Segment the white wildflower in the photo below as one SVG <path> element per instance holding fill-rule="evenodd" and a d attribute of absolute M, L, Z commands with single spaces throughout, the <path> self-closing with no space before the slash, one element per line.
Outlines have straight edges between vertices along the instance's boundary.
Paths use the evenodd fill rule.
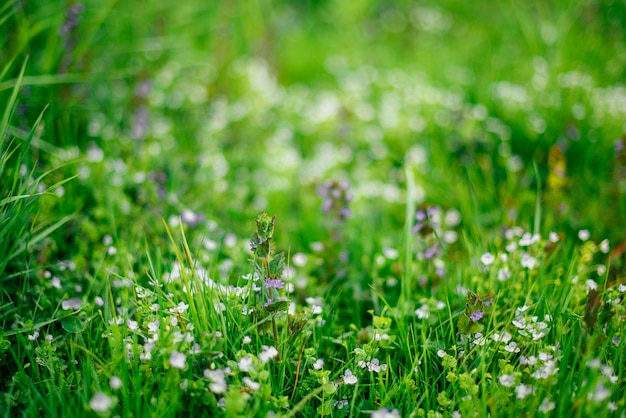
<path fill-rule="evenodd" d="M 353 385 L 357 383 L 358 382 L 358 378 L 354 375 L 350 369 L 346 369 L 344 373 L 344 375 L 343 380 L 346 385 Z"/>
<path fill-rule="evenodd" d="M 540 405 L 538 409 L 541 412 L 545 414 L 551 411 L 555 408 L 555 403 L 550 401 L 547 397 L 545 397 Z"/>
<path fill-rule="evenodd" d="M 187 358 L 185 354 L 181 353 L 176 350 L 174 350 L 170 355 L 169 360 L 170 366 L 173 368 L 180 369 L 184 369 L 186 366 L 186 360 Z"/>
<path fill-rule="evenodd" d="M 511 387 L 515 382 L 515 380 L 513 376 L 505 374 L 502 374 L 499 379 L 499 383 L 503 386 L 507 387 Z"/>
<path fill-rule="evenodd" d="M 521 400 L 533 393 L 533 387 L 522 384 L 519 384 L 515 389 L 517 398 Z"/>
<path fill-rule="evenodd" d="M 90 408 L 94 411 L 104 413 L 109 412 L 113 405 L 113 399 L 107 395 L 101 392 L 98 392 L 94 394 L 89 403 Z"/>
<path fill-rule="evenodd" d="M 111 389 L 116 390 L 121 388 L 122 386 L 122 381 L 119 377 L 115 376 L 112 376 L 109 380 L 109 384 L 111 388 Z"/>

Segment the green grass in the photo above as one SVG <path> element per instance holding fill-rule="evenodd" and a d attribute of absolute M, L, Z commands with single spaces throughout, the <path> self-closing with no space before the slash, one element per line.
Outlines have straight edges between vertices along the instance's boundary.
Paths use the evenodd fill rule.
<path fill-rule="evenodd" d="M 201 2 L 66 2 L 13 0 L 0 7 L 0 369 L 0 416 L 25 416 L 347 416 L 624 416 L 626 283 L 626 155 L 625 146 L 626 7 L 620 2 L 471 2 L 293 1 Z"/>

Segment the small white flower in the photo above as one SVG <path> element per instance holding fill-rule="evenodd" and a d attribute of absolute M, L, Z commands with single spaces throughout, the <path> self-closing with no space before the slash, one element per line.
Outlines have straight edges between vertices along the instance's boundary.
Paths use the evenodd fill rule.
<path fill-rule="evenodd" d="M 517 398 L 520 400 L 522 400 L 533 392 L 533 388 L 531 386 L 527 386 L 523 384 L 519 384 L 515 389 Z"/>
<path fill-rule="evenodd" d="M 263 346 L 263 350 L 258 356 L 259 360 L 263 363 L 267 363 L 270 360 L 274 358 L 278 355 L 278 352 L 276 348 L 272 346 Z"/>
<path fill-rule="evenodd" d="M 429 316 L 430 315 L 428 306 L 427 305 L 423 305 L 415 311 L 415 313 L 419 319 L 427 319 Z"/>
<path fill-rule="evenodd" d="M 28 340 L 31 341 L 36 341 L 40 334 L 38 331 L 36 331 L 32 334 L 29 334 L 28 336 Z"/>
<path fill-rule="evenodd" d="M 507 387 L 511 387 L 514 384 L 515 380 L 513 376 L 505 374 L 502 374 L 499 379 L 499 383 L 503 386 Z"/>
<path fill-rule="evenodd" d="M 495 259 L 494 255 L 489 252 L 485 252 L 481 257 L 481 262 L 484 266 L 488 266 L 492 264 L 495 260 Z"/>
<path fill-rule="evenodd" d="M 504 347 L 506 351 L 513 353 L 518 353 L 520 352 L 520 348 L 517 346 L 516 342 L 513 341 Z"/>
<path fill-rule="evenodd" d="M 397 249 L 386 247 L 382 250 L 384 256 L 388 259 L 393 260 L 397 259 L 399 254 Z"/>
<path fill-rule="evenodd" d="M 89 405 L 92 410 L 96 412 L 100 412 L 105 413 L 109 411 L 113 405 L 113 399 L 105 394 L 101 392 L 96 392 L 90 401 Z"/>
<path fill-rule="evenodd" d="M 518 243 L 521 246 L 529 246 L 539 241 L 541 237 L 537 234 L 530 234 L 529 232 L 525 232 L 521 238 Z"/>
<path fill-rule="evenodd" d="M 560 238 L 559 239 L 559 235 L 555 232 L 550 232 L 549 235 L 549 241 L 553 242 L 554 243 L 558 242 Z"/>
<path fill-rule="evenodd" d="M 96 296 L 94 300 L 97 306 L 103 307 L 102 306 L 104 305 L 104 301 L 102 297 L 98 296 Z"/>
<path fill-rule="evenodd" d="M 437 351 L 437 355 L 441 358 L 442 358 L 447 354 L 445 350 L 440 349 L 440 350 Z"/>
<path fill-rule="evenodd" d="M 550 401 L 547 397 L 545 397 L 542 402 L 538 409 L 541 412 L 545 414 L 551 411 L 555 408 L 555 403 Z"/>
<path fill-rule="evenodd" d="M 239 369 L 244 372 L 249 372 L 252 370 L 253 362 L 251 357 L 247 356 L 241 358 L 238 364 Z"/>
<path fill-rule="evenodd" d="M 82 305 L 82 301 L 81 298 L 73 298 L 71 299 L 62 301 L 62 309 L 65 310 L 76 310 L 80 309 Z"/>
<path fill-rule="evenodd" d="M 501 336 L 500 339 L 500 341 L 504 343 L 508 343 L 512 338 L 512 335 L 509 333 L 505 331 Z"/>
<path fill-rule="evenodd" d="M 603 254 L 607 254 L 610 250 L 610 248 L 609 241 L 606 239 L 599 244 L 600 248 L 600 250 Z"/>
<path fill-rule="evenodd" d="M 158 331 L 160 326 L 160 322 L 157 318 L 155 321 L 151 322 L 148 323 L 148 330 L 152 333 L 154 333 Z"/>
<path fill-rule="evenodd" d="M 611 394 L 610 390 L 607 389 L 604 385 L 600 383 L 595 388 L 594 393 L 590 395 L 594 401 L 599 402 L 601 402 L 607 399 Z"/>
<path fill-rule="evenodd" d="M 50 281 L 52 287 L 54 287 L 58 289 L 61 289 L 62 287 L 61 282 L 59 278 L 55 276 L 56 277 L 52 277 L 51 282 Z"/>
<path fill-rule="evenodd" d="M 170 309 L 170 312 L 175 313 L 173 312 L 184 313 L 189 307 L 189 305 L 181 301 L 176 307 Z"/>
<path fill-rule="evenodd" d="M 261 385 L 257 382 L 255 382 L 247 376 L 243 378 L 242 381 L 244 384 L 246 386 L 252 390 L 255 391 L 259 389 Z"/>
<path fill-rule="evenodd" d="M 526 322 L 525 318 L 521 317 L 520 318 L 513 320 L 512 323 L 515 326 L 520 329 L 524 329 L 526 326 Z"/>
<path fill-rule="evenodd" d="M 597 283 L 593 280 L 592 279 L 588 279 L 585 283 L 588 290 L 589 291 L 596 291 L 598 287 Z"/>
<path fill-rule="evenodd" d="M 174 350 L 170 355 L 169 360 L 170 366 L 173 368 L 180 369 L 184 369 L 186 366 L 186 355 L 177 351 L 178 350 Z"/>
<path fill-rule="evenodd" d="M 109 380 L 109 384 L 111 388 L 111 389 L 116 390 L 121 388 L 122 386 L 122 381 L 119 377 L 115 376 L 112 376 Z"/>
<path fill-rule="evenodd" d="M 521 259 L 521 263 L 522 267 L 530 269 L 534 269 L 537 264 L 537 259 L 533 257 L 528 254 L 529 253 L 524 253 Z"/>
<path fill-rule="evenodd" d="M 127 319 L 126 324 L 127 322 L 127 327 L 132 331 L 136 331 L 138 328 L 138 322 L 130 319 Z"/>
<path fill-rule="evenodd" d="M 487 340 L 486 339 L 482 334 L 483 333 L 476 333 L 475 336 L 475 338 L 472 343 L 475 345 L 482 346 L 484 346 Z"/>
<path fill-rule="evenodd" d="M 383 408 L 372 412 L 371 417 L 372 418 L 399 418 L 400 416 L 398 409 L 389 410 L 385 408 Z"/>
<path fill-rule="evenodd" d="M 295 254 L 294 254 L 292 258 L 292 261 L 295 266 L 300 267 L 306 265 L 308 260 L 307 256 L 303 253 L 299 252 Z"/>
<path fill-rule="evenodd" d="M 320 358 L 318 358 L 314 363 L 312 367 L 315 370 L 320 370 L 323 368 L 324 364 L 324 359 Z"/>
<path fill-rule="evenodd" d="M 205 369 L 204 372 L 204 377 L 210 380 L 209 389 L 212 393 L 219 394 L 226 392 L 227 388 L 227 384 L 224 375 L 224 371 L 220 369 L 213 370 Z"/>
<path fill-rule="evenodd" d="M 581 241 L 585 241 L 589 240 L 590 236 L 590 234 L 589 230 L 585 229 L 578 231 L 578 237 Z"/>
<path fill-rule="evenodd" d="M 245 344 L 250 344 L 252 340 L 249 336 L 245 335 L 247 336 L 244 336 L 242 341 L 244 345 Z"/>
<path fill-rule="evenodd" d="M 346 399 L 342 399 L 344 400 L 336 401 L 334 402 L 334 406 L 338 409 L 344 409 L 342 408 L 348 405 L 348 401 Z"/>
<path fill-rule="evenodd" d="M 497 275 L 497 279 L 500 281 L 504 281 L 508 280 L 511 276 L 511 273 L 508 267 L 504 267 L 498 270 Z"/>
<path fill-rule="evenodd" d="M 350 369 L 346 369 L 344 373 L 344 375 L 343 380 L 346 385 L 353 385 L 357 383 L 358 382 L 358 378 L 354 375 Z"/>

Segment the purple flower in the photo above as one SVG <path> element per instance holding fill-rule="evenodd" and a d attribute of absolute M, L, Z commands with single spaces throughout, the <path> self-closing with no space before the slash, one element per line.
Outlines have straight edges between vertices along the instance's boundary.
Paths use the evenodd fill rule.
<path fill-rule="evenodd" d="M 433 258 L 438 253 L 439 249 L 440 248 L 436 245 L 426 249 L 423 254 L 424 258 L 428 260 Z"/>
<path fill-rule="evenodd" d="M 483 318 L 484 315 L 482 311 L 481 310 L 477 310 L 473 312 L 472 312 L 469 317 L 474 322 L 476 322 Z"/>
<path fill-rule="evenodd" d="M 265 281 L 265 287 L 269 289 L 269 288 L 273 288 L 280 289 L 284 288 L 284 284 L 281 279 L 276 279 L 266 278 Z"/>
<path fill-rule="evenodd" d="M 317 187 L 317 192 L 319 196 L 323 198 L 322 210 L 325 214 L 331 212 L 336 217 L 338 221 L 342 221 L 352 216 L 350 209 L 348 208 L 348 204 L 353 198 L 352 194 L 348 192 L 350 185 L 350 183 L 346 181 L 328 181 L 328 182 L 321 184 Z"/>

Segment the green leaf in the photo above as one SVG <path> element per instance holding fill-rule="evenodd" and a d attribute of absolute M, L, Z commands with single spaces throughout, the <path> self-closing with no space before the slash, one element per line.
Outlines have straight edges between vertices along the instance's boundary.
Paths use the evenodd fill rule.
<path fill-rule="evenodd" d="M 11 344 L 9 340 L 4 339 L 0 337 L 0 353 L 7 351 L 10 348 Z"/>
<path fill-rule="evenodd" d="M 463 334 L 468 334 L 470 333 L 471 323 L 472 322 L 468 315 L 466 313 L 462 313 L 459 317 L 457 321 L 457 327 L 459 332 Z"/>
<path fill-rule="evenodd" d="M 316 411 L 317 411 L 317 414 L 321 416 L 330 415 L 332 411 L 330 402 L 326 402 L 318 407 Z"/>
<path fill-rule="evenodd" d="M 275 216 L 268 216 L 265 212 L 261 212 L 255 221 L 256 223 L 257 231 L 258 235 L 263 241 L 271 239 L 273 236 L 274 228 Z"/>
<path fill-rule="evenodd" d="M 271 313 L 282 311 L 287 311 L 289 307 L 290 302 L 288 301 L 278 301 L 267 306 L 267 311 Z"/>
<path fill-rule="evenodd" d="M 272 258 L 269 264 L 270 277 L 276 277 L 280 278 L 284 270 L 285 264 L 285 258 L 284 253 L 281 252 Z"/>
<path fill-rule="evenodd" d="M 83 331 L 83 325 L 81 321 L 76 317 L 75 316 L 71 316 L 71 317 L 64 318 L 61 322 L 61 324 L 64 330 L 71 333 L 78 333 Z"/>
<path fill-rule="evenodd" d="M 335 384 L 331 383 L 328 383 L 323 385 L 322 389 L 324 393 L 324 394 L 329 395 L 333 394 L 337 391 L 337 387 Z"/>

